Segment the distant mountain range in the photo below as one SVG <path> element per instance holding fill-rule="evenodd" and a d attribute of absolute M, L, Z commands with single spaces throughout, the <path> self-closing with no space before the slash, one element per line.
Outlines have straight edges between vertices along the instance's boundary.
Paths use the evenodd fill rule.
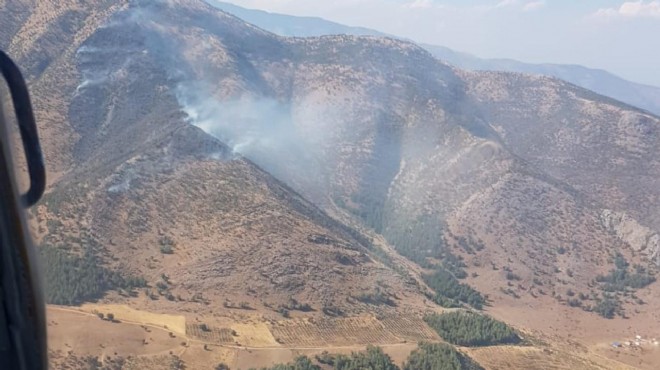
<path fill-rule="evenodd" d="M 527 63 L 511 59 L 483 59 L 467 53 L 459 52 L 443 46 L 424 44 L 420 45 L 440 59 L 463 69 L 476 70 L 505 71 L 544 75 L 556 77 L 592 91 L 649 111 L 660 116 L 660 88 L 628 81 L 605 70 L 589 68 L 578 65 L 554 64 L 537 64 Z M 303 17 L 272 13 L 260 10 L 248 9 L 233 4 L 212 0 L 205 0 L 210 4 L 222 10 L 235 15 L 252 24 L 279 35 L 305 37 L 335 34 L 368 35 L 392 37 L 398 37 L 367 28 L 347 26 L 317 17 Z"/>

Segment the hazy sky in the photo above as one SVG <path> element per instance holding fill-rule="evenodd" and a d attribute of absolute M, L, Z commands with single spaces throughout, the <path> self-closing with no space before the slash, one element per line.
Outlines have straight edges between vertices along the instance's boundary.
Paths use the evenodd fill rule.
<path fill-rule="evenodd" d="M 633 81 L 660 86 L 660 0 L 629 1 L 615 0 L 225 0 L 244 7 L 294 15 L 317 16 L 348 25 L 366 27 L 415 40 L 419 42 L 446 46 L 456 50 L 468 52 L 481 57 L 506 57 L 528 62 L 545 62 L 579 64 L 596 68 L 602 68 Z"/>

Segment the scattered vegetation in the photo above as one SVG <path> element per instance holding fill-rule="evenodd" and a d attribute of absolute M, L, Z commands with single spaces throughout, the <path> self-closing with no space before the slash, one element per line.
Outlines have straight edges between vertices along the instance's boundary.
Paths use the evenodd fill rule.
<path fill-rule="evenodd" d="M 355 298 L 361 302 L 372 305 L 386 305 L 394 307 L 396 304 L 389 293 L 384 290 L 380 287 L 376 286 L 373 292 L 363 293 Z"/>
<path fill-rule="evenodd" d="M 570 307 L 581 307 L 582 305 L 582 301 L 576 298 L 570 298 L 572 299 L 568 299 L 567 302 Z"/>
<path fill-rule="evenodd" d="M 587 311 L 593 311 L 601 316 L 609 319 L 613 318 L 617 315 L 625 317 L 625 313 L 621 304 L 620 299 L 622 295 L 630 296 L 636 304 L 644 304 L 634 294 L 635 290 L 643 288 L 656 281 L 656 277 L 641 265 L 634 265 L 631 270 L 629 263 L 622 254 L 618 253 L 612 258 L 615 266 L 607 275 L 600 275 L 596 277 L 595 281 L 602 293 L 600 297 L 594 292 L 592 292 L 592 299 L 596 301 L 595 306 L 587 305 L 581 302 L 589 298 L 589 297 L 581 292 L 578 296 L 580 301 L 573 299 L 569 299 L 568 304 L 575 307 L 578 306 Z"/>
<path fill-rule="evenodd" d="M 448 313 L 427 315 L 424 319 L 443 339 L 453 344 L 464 346 L 483 346 L 503 344 L 516 344 L 521 342 L 521 339 L 514 330 L 504 323 L 487 316 L 467 311 L 456 311 Z"/>
<path fill-rule="evenodd" d="M 186 368 L 185 363 L 177 356 L 171 356 L 171 359 L 169 365 L 169 369 L 174 370 L 185 370 Z"/>
<path fill-rule="evenodd" d="M 228 300 L 227 300 L 223 302 L 223 307 L 232 309 L 253 310 L 255 309 L 247 302 L 243 301 L 237 304 L 234 303 Z"/>
<path fill-rule="evenodd" d="M 298 302 L 295 298 L 291 297 L 290 299 L 289 297 L 289 302 L 286 304 L 280 305 L 278 308 L 278 312 L 283 309 L 289 311 L 294 311 L 309 312 L 314 311 L 310 304 L 306 303 L 302 303 Z"/>
<path fill-rule="evenodd" d="M 522 279 L 518 275 L 510 271 L 507 271 L 505 276 L 507 280 L 512 281 L 519 281 Z"/>
<path fill-rule="evenodd" d="M 161 274 L 162 281 L 156 282 L 155 286 L 159 295 L 162 296 L 171 301 L 175 301 L 178 299 L 171 293 L 171 282 L 169 278 L 166 274 Z M 154 294 L 149 290 L 146 294 L 152 299 L 154 299 Z"/>
<path fill-rule="evenodd" d="M 322 308 L 322 312 L 327 316 L 334 317 L 341 317 L 345 315 L 345 313 L 339 308 L 331 305 L 327 305 Z"/>
<path fill-rule="evenodd" d="M 279 307 L 277 310 L 277 312 L 281 314 L 284 318 L 290 318 L 290 315 L 289 310 L 283 307 Z"/>
<path fill-rule="evenodd" d="M 500 287 L 499 289 L 502 293 L 510 296 L 516 299 L 519 299 L 520 297 L 520 296 L 514 289 L 510 288 L 508 288 Z"/>

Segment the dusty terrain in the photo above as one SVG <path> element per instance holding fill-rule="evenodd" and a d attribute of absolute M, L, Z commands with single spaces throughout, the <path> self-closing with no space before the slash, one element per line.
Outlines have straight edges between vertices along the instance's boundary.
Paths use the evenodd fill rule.
<path fill-rule="evenodd" d="M 417 340 L 439 340 L 420 319 L 425 312 L 441 310 L 422 277 L 454 257 L 464 265 L 464 281 L 489 298 L 484 311 L 543 341 L 531 348 L 503 347 L 469 350 L 489 368 L 616 368 L 623 363 L 651 370 L 659 362 L 655 348 L 612 348 L 610 343 L 660 336 L 658 282 L 616 293 L 621 306 L 611 320 L 569 305 L 571 298 L 590 310 L 602 300 L 604 285 L 594 281 L 614 268 L 618 253 L 633 268 L 653 277 L 659 263 L 660 118 L 555 79 L 496 72 L 463 72 L 443 63 L 412 43 L 376 37 L 328 36 L 303 39 L 278 37 L 195 0 L 76 2 L 0 2 L 0 46 L 10 52 L 24 69 L 34 99 L 50 176 L 48 193 L 31 214 L 40 247 L 69 271 L 51 272 L 51 300 L 74 308 L 49 308 L 54 358 L 78 368 L 86 360 L 133 357 L 124 367 L 156 368 L 182 361 L 195 368 L 222 361 L 243 367 L 287 360 L 301 351 L 347 351 L 378 343 L 401 361 Z M 101 320 L 93 311 L 115 314 L 118 323 Z"/>
<path fill-rule="evenodd" d="M 97 357 L 109 363 L 117 360 L 146 364 L 150 366 L 165 366 L 175 358 L 180 359 L 188 368 L 211 369 L 219 363 L 225 363 L 233 369 L 244 369 L 287 362 L 302 354 L 312 357 L 324 351 L 347 354 L 364 349 L 365 345 L 348 330 L 333 331 L 332 337 L 336 343 L 312 344 L 306 340 L 309 327 L 299 327 L 292 329 L 289 343 L 278 343 L 274 338 L 277 334 L 276 324 L 260 320 L 256 314 L 252 319 L 239 322 L 226 320 L 223 324 L 236 331 L 232 343 L 200 339 L 188 333 L 177 333 L 171 329 L 179 325 L 183 316 L 159 315 L 115 305 L 95 305 L 78 307 L 50 306 L 48 310 L 49 340 L 54 344 L 51 348 L 54 368 L 73 358 Z M 515 368 L 538 369 L 652 369 L 658 351 L 648 350 L 641 355 L 619 350 L 615 351 L 601 345 L 588 347 L 547 337 L 548 341 L 534 346 L 501 346 L 471 349 L 461 348 L 487 369 L 508 369 Z M 403 332 L 389 327 L 389 337 L 373 337 L 368 340 L 368 344 L 377 344 L 399 364 L 404 361 L 420 339 L 431 339 L 424 337 L 411 338 L 408 331 Z M 360 320 L 360 330 L 379 335 L 383 324 L 372 318 Z M 99 319 L 97 312 L 114 313 L 115 322 Z M 197 317 L 206 322 L 210 321 Z"/>

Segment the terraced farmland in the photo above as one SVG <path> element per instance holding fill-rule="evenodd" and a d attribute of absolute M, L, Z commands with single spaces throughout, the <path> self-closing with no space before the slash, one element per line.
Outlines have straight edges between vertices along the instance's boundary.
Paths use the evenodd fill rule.
<path fill-rule="evenodd" d="M 413 341 L 422 341 L 427 340 L 431 341 L 436 340 L 440 340 L 439 336 L 419 317 L 409 316 L 406 317 L 402 316 L 396 317 L 388 317 L 380 320 L 386 330 L 390 332 L 398 338 Z"/>
<path fill-rule="evenodd" d="M 390 317 L 380 320 L 373 317 L 354 317 L 350 318 L 311 320 L 305 319 L 282 321 L 273 324 L 269 327 L 273 335 L 280 344 L 287 345 L 312 346 L 359 344 L 375 344 L 398 343 L 406 341 L 439 340 L 438 336 L 425 324 L 421 318 L 411 317 Z"/>
<path fill-rule="evenodd" d="M 390 343 L 397 342 L 397 338 L 388 331 L 384 327 L 378 320 L 372 317 L 354 317 L 352 318 L 311 320 L 302 319 L 277 322 L 270 327 L 271 331 L 278 342 L 285 345 L 317 346 L 357 344 Z"/>

